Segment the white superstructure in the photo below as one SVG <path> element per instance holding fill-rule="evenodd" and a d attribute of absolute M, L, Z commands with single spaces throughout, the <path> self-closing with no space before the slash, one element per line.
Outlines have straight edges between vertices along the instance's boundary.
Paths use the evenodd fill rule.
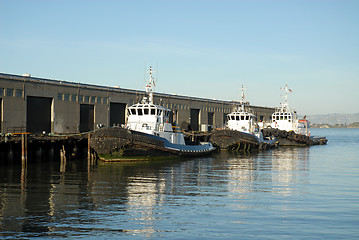
<path fill-rule="evenodd" d="M 288 89 L 288 87 L 287 82 L 285 88 L 280 88 L 285 92 L 284 99 L 284 103 L 281 103 L 281 107 L 276 109 L 274 113 L 272 114 L 272 118 L 271 127 L 274 128 L 287 131 L 293 131 L 296 133 L 305 135 L 310 136 L 309 125 L 309 121 L 304 118 L 305 119 L 299 119 L 295 110 L 290 110 L 288 103 L 288 92 L 292 92 L 292 90 Z"/>
<path fill-rule="evenodd" d="M 173 131 L 172 125 L 170 120 L 171 110 L 162 106 L 154 104 L 153 99 L 153 89 L 155 85 L 155 80 L 152 74 L 153 74 L 152 67 L 150 67 L 149 72 L 149 78 L 148 83 L 146 87 L 146 92 L 148 96 L 145 96 L 141 102 L 133 105 L 128 108 L 128 114 L 127 127 L 131 130 L 137 131 L 165 138 L 170 142 L 176 144 L 185 144 L 184 137 L 182 133 Z"/>
<path fill-rule="evenodd" d="M 237 106 L 234 111 L 227 115 L 227 127 L 231 130 L 239 131 L 257 136 L 259 138 L 263 138 L 258 125 L 256 116 L 255 116 L 250 108 L 249 109 L 248 103 L 245 102 L 245 98 L 243 84 L 242 86 L 242 97 L 240 102 L 240 106 Z"/>

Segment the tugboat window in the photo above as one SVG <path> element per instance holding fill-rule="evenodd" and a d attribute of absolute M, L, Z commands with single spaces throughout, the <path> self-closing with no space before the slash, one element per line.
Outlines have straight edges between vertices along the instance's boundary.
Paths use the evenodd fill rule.
<path fill-rule="evenodd" d="M 240 120 L 238 115 L 237 117 L 236 115 L 236 120 Z"/>
<path fill-rule="evenodd" d="M 143 113 L 142 109 L 138 109 L 138 115 L 143 115 Z"/>
<path fill-rule="evenodd" d="M 131 110 L 131 114 L 136 115 L 136 109 L 129 109 Z"/>
<path fill-rule="evenodd" d="M 149 109 L 147 108 L 144 109 L 144 114 L 147 115 L 149 114 Z"/>
<path fill-rule="evenodd" d="M 155 109 L 151 109 L 151 115 L 155 115 Z"/>

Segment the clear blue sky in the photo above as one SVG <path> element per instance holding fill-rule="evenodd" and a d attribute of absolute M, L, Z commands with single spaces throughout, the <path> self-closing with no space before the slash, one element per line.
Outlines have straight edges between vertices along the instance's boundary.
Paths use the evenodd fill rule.
<path fill-rule="evenodd" d="M 245 84 L 247 100 L 254 105 L 274 107 L 280 105 L 280 87 L 287 83 L 293 91 L 289 97 L 289 104 L 301 114 L 359 113 L 359 1 L 335 0 L 290 0 L 273 1 L 269 0 L 227 1 L 195 0 L 167 1 L 113 1 L 105 0 L 37 1 L 0 0 L 0 72 L 19 75 L 29 72 L 32 76 L 54 79 L 134 89 L 144 89 L 144 68 L 151 64 L 158 70 L 157 92 L 226 100 L 239 100 L 241 84 Z"/>

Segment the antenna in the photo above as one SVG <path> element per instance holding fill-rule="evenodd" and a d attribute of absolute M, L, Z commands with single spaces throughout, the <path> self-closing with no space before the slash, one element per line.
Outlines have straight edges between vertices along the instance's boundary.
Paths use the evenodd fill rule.
<path fill-rule="evenodd" d="M 288 89 L 288 85 L 286 81 L 286 84 L 284 88 L 282 86 L 281 90 L 284 91 L 285 95 L 284 96 L 284 103 L 281 103 L 282 107 L 282 110 L 289 110 L 288 99 L 288 92 L 292 92 L 292 90 L 290 89 Z"/>
<path fill-rule="evenodd" d="M 146 86 L 146 92 L 149 96 L 149 103 L 152 104 L 153 104 L 153 92 L 155 84 L 155 80 L 152 75 L 153 71 L 152 72 L 152 67 L 151 65 L 148 72 L 147 72 L 149 75 L 148 84 Z"/>
<path fill-rule="evenodd" d="M 245 98 L 244 91 L 244 87 L 242 84 L 241 91 L 241 102 L 244 103 L 245 101 L 244 102 Z"/>
<path fill-rule="evenodd" d="M 245 97 L 244 91 L 244 87 L 242 84 L 241 91 L 241 101 L 240 99 L 241 106 L 241 110 L 244 111 Z"/>

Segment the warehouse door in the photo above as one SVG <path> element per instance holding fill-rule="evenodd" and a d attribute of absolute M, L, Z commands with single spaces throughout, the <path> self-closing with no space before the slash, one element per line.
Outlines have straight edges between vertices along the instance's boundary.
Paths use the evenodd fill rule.
<path fill-rule="evenodd" d="M 80 107 L 80 132 L 85 132 L 94 130 L 94 107 L 93 105 L 85 104 L 81 104 Z"/>
<path fill-rule="evenodd" d="M 27 132 L 36 133 L 44 133 L 42 132 L 50 133 L 51 131 L 51 112 L 52 98 L 27 96 L 27 100 L 26 129 Z"/>
<path fill-rule="evenodd" d="M 209 131 L 213 130 L 214 124 L 214 113 L 212 112 L 208 112 L 208 131 Z"/>
<path fill-rule="evenodd" d="M 125 124 L 125 118 L 126 108 L 126 104 L 124 103 L 115 103 L 111 102 L 110 105 L 110 127 L 115 126 L 121 126 L 121 124 Z"/>
<path fill-rule="evenodd" d="M 190 112 L 190 124 L 193 131 L 198 131 L 199 129 L 199 116 L 200 110 L 198 109 L 191 109 Z"/>

